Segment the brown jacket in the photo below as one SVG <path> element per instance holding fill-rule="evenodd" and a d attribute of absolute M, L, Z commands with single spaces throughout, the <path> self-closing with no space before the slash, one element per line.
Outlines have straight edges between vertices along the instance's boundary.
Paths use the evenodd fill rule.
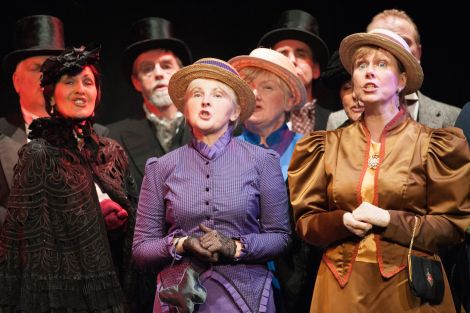
<path fill-rule="evenodd" d="M 377 259 L 382 277 L 391 277 L 405 268 L 409 243 L 415 214 L 420 217 L 414 245 L 416 254 L 433 254 L 439 247 L 459 242 L 463 239 L 464 230 L 470 223 L 470 201 L 469 197 L 470 175 L 470 153 L 468 145 L 459 128 L 431 129 L 413 120 L 402 110 L 385 128 L 381 137 L 380 163 L 376 171 L 374 204 L 381 208 L 389 210 L 391 217 L 390 224 L 385 228 L 374 228 L 377 247 Z M 342 287 L 346 284 L 352 270 L 360 239 L 348 231 L 342 220 L 343 213 L 353 211 L 362 201 L 360 192 L 369 154 L 371 136 L 362 120 L 347 127 L 331 131 L 314 132 L 298 142 L 291 161 L 288 176 L 290 194 L 297 231 L 300 237 L 311 244 L 328 248 L 322 257 Z"/>

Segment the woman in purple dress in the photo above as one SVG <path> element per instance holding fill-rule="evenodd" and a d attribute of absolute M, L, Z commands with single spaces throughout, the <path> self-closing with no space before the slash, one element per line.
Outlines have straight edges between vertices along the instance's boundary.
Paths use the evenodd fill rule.
<path fill-rule="evenodd" d="M 133 249 L 134 258 L 139 264 L 163 267 L 157 278 L 157 293 L 153 312 L 202 312 L 275 312 L 271 286 L 271 274 L 266 266 L 266 261 L 275 257 L 286 249 L 290 241 L 287 196 L 278 153 L 232 138 L 232 132 L 236 125 L 246 120 L 254 110 L 255 102 L 254 95 L 249 86 L 239 77 L 238 72 L 227 63 L 218 59 L 206 58 L 198 61 L 174 74 L 169 84 L 169 94 L 179 110 L 183 112 L 192 130 L 193 138 L 190 143 L 160 158 L 150 158 L 147 163 L 139 201 Z"/>

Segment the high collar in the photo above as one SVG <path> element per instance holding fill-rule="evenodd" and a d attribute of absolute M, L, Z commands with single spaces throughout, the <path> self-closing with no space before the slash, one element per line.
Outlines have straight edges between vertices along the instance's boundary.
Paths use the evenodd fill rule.
<path fill-rule="evenodd" d="M 388 134 L 398 131 L 404 127 L 405 127 L 405 121 L 409 119 L 410 119 L 410 117 L 409 113 L 402 108 L 401 108 L 399 112 L 385 125 L 380 137 L 380 142 L 382 142 Z M 366 125 L 364 118 L 363 119 L 364 114 L 362 114 L 360 120 L 360 121 L 362 128 L 368 137 L 370 137 L 370 133 Z"/>
<path fill-rule="evenodd" d="M 84 123 L 59 117 L 53 117 L 49 118 L 36 118 L 29 127 L 30 131 L 28 136 L 30 140 L 42 138 L 54 146 L 72 149 L 78 149 L 78 144 L 79 140 L 83 140 L 84 146 L 88 150 L 94 155 L 96 155 L 98 148 L 98 137 L 92 127 L 92 122 L 86 119 Z"/>
<path fill-rule="evenodd" d="M 245 128 L 243 131 L 242 135 L 245 139 L 247 141 L 251 143 L 256 145 L 261 146 L 272 149 L 281 154 L 281 150 L 284 145 L 283 142 L 290 142 L 295 133 L 289 130 L 287 124 L 283 124 L 281 127 L 269 135 L 266 139 L 267 146 L 261 143 L 261 137 L 257 134 L 250 131 Z"/>
<path fill-rule="evenodd" d="M 216 158 L 221 155 L 225 151 L 226 147 L 232 139 L 232 135 L 233 127 L 229 126 L 224 134 L 211 146 L 210 146 L 203 142 L 198 140 L 193 137 L 191 143 L 195 150 L 196 150 L 203 156 L 208 159 L 212 160 Z"/>

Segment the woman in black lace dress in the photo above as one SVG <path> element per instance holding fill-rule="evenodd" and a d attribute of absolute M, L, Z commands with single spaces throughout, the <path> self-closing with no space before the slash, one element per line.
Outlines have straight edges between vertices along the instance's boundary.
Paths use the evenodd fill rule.
<path fill-rule="evenodd" d="M 100 48 L 92 50 L 81 48 L 67 50 L 59 56 L 49 58 L 42 67 L 43 75 L 41 81 L 50 118 L 38 118 L 30 125 L 29 142 L 20 150 L 9 200 L 6 221 L 0 235 L 0 312 L 128 312 L 127 290 L 132 291 L 132 267 L 130 263 L 130 251 L 135 220 L 135 210 L 137 195 L 134 182 L 129 173 L 127 158 L 123 149 L 113 140 L 97 136 L 92 129 L 92 119 L 100 97 L 100 86 L 99 73 L 96 67 Z"/>

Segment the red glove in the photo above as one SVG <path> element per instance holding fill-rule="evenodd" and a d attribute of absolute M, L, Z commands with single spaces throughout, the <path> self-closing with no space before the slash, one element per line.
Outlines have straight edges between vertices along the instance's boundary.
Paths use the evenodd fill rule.
<path fill-rule="evenodd" d="M 100 202 L 101 211 L 105 220 L 105 223 L 107 230 L 114 230 L 123 227 L 127 221 L 128 215 L 127 211 L 122 208 L 119 204 L 110 199 L 105 199 Z"/>

